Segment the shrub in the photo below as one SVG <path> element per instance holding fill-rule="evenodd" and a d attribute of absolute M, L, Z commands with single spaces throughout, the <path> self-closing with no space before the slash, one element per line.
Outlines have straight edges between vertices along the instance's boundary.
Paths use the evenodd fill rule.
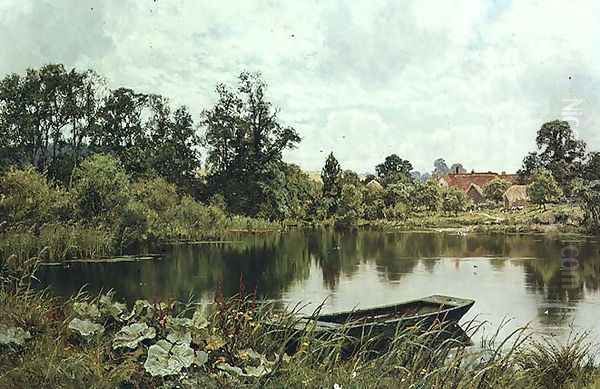
<path fill-rule="evenodd" d="M 49 184 L 46 177 L 37 172 L 32 166 L 24 169 L 10 168 L 0 179 L 0 218 L 11 223 L 32 224 L 41 224 L 67 218 L 71 210 L 69 203 L 68 193 Z"/>
<path fill-rule="evenodd" d="M 549 170 L 541 169 L 536 172 L 532 181 L 527 190 L 528 195 L 532 203 L 545 206 L 549 203 L 557 202 L 563 194 L 557 182 L 552 174 Z"/>
<path fill-rule="evenodd" d="M 485 199 L 491 201 L 495 203 L 499 203 L 503 200 L 503 196 L 506 191 L 511 185 L 511 183 L 505 180 L 499 179 L 501 178 L 496 178 L 487 184 L 483 189 Z"/>
<path fill-rule="evenodd" d="M 99 218 L 108 220 L 112 217 L 119 215 L 126 205 L 129 199 L 129 192 L 128 187 L 129 183 L 127 175 L 116 159 L 110 156 L 101 154 L 96 154 L 83 161 L 79 167 L 74 170 L 72 192 L 80 216 L 85 219 L 94 218 Z"/>
<path fill-rule="evenodd" d="M 468 200 L 466 194 L 462 190 L 454 188 L 448 188 L 443 192 L 442 199 L 442 208 L 444 212 L 457 214 L 459 212 L 463 212 L 467 209 L 468 205 Z"/>

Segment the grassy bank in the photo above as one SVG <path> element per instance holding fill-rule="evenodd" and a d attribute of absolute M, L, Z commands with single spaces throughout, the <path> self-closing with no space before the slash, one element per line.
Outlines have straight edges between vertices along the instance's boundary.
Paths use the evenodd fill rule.
<path fill-rule="evenodd" d="M 473 347 L 461 340 L 441 338 L 442 328 L 436 328 L 426 332 L 409 329 L 400 332 L 382 349 L 373 349 L 371 340 L 364 339 L 362 344 L 349 355 L 347 345 L 350 340 L 342 330 L 321 338 L 310 332 L 299 334 L 293 329 L 297 322 L 292 312 L 283 312 L 270 305 L 257 304 L 251 296 L 238 296 L 227 299 L 217 298 L 211 308 L 189 302 L 140 300 L 129 306 L 118 301 L 118 296 L 105 295 L 94 298 L 81 294 L 65 301 L 28 289 L 28 269 L 2 273 L 0 295 L 0 388 L 29 387 L 52 388 L 131 388 L 183 387 L 232 388 L 246 387 L 287 388 L 321 387 L 366 388 L 600 388 L 600 371 L 593 361 L 599 351 L 583 336 L 574 336 L 565 344 L 557 344 L 530 336 L 526 329 L 518 330 L 505 340 L 492 336 Z M 298 336 L 297 348 L 290 350 L 287 344 Z M 478 326 L 469 326 L 466 330 L 472 337 L 478 330 Z"/>
<path fill-rule="evenodd" d="M 464 231 L 479 232 L 532 233 L 549 233 L 553 232 L 576 233 L 585 233 L 586 229 L 582 225 L 583 213 L 579 207 L 562 204 L 560 205 L 550 205 L 546 209 L 538 207 L 530 207 L 515 211 L 508 212 L 499 208 L 457 213 L 458 214 L 428 213 L 412 214 L 401 220 L 386 220 L 364 221 L 359 224 L 364 227 L 370 227 L 385 230 L 416 230 L 429 229 L 433 230 L 448 229 L 460 229 Z"/>

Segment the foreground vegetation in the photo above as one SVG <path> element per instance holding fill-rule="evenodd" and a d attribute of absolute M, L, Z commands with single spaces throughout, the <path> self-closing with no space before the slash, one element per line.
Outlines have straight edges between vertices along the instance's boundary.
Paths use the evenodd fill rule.
<path fill-rule="evenodd" d="M 153 387 L 214 388 L 262 387 L 271 388 L 329 387 L 358 388 L 372 387 L 391 388 L 443 387 L 466 388 L 600 388 L 600 371 L 594 361 L 597 351 L 582 334 L 561 345 L 534 337 L 524 328 L 503 339 L 493 336 L 472 347 L 462 339 L 444 337 L 444 328 L 433 328 L 426 332 L 410 329 L 401 330 L 384 348 L 374 348 L 374 340 L 365 339 L 351 354 L 347 346 L 352 340 L 341 331 L 319 338 L 311 331 L 299 333 L 293 329 L 296 322 L 293 312 L 283 312 L 270 305 L 259 304 L 250 296 L 240 295 L 227 299 L 217 297 L 209 310 L 191 300 L 187 302 L 139 300 L 129 306 L 118 301 L 118 297 L 108 294 L 92 298 L 82 293 L 66 301 L 57 299 L 44 292 L 32 291 L 27 285 L 35 266 L 31 261 L 29 267 L 17 267 L 3 263 L 0 294 L 0 387 L 76 388 Z M 467 334 L 473 336 L 480 327 L 470 324 L 466 329 Z M 299 339 L 291 349 L 291 339 Z"/>

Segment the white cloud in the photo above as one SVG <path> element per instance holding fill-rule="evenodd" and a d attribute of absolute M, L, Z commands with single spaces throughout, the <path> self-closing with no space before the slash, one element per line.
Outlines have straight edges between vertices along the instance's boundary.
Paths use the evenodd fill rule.
<path fill-rule="evenodd" d="M 559 118 L 567 97 L 583 99 L 582 126 L 577 131 L 593 148 L 600 149 L 600 133 L 595 130 L 600 118 L 593 108 L 599 103 L 600 56 L 598 52 L 600 4 L 592 1 L 502 1 L 486 2 L 392 1 L 220 2 L 187 0 L 150 2 L 40 1 L 3 0 L 0 5 L 0 72 L 23 71 L 26 66 L 38 66 L 47 62 L 62 62 L 69 66 L 92 67 L 109 79 L 110 83 L 163 94 L 198 113 L 214 101 L 214 85 L 220 81 L 232 81 L 241 70 L 261 71 L 271 86 L 270 96 L 282 109 L 281 117 L 298 129 L 305 141 L 286 156 L 310 170 L 320 169 L 327 151 L 334 150 L 344 167 L 366 172 L 392 151 L 412 161 L 418 170 L 431 170 L 432 161 L 439 156 L 475 169 L 516 170 L 524 154 L 533 148 L 535 132 L 544 121 Z"/>

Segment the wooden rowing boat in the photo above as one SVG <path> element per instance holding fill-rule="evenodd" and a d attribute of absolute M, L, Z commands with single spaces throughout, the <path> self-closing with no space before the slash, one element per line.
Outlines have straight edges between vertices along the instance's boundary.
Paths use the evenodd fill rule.
<path fill-rule="evenodd" d="M 365 336 L 393 336 L 399 329 L 413 327 L 417 327 L 426 330 L 436 325 L 456 324 L 468 311 L 474 304 L 474 300 L 441 295 L 430 296 L 397 304 L 389 305 L 366 309 L 359 309 L 350 311 L 301 317 L 293 324 L 293 330 L 302 332 L 311 331 L 315 333 L 341 331 L 350 336 L 358 338 Z"/>

